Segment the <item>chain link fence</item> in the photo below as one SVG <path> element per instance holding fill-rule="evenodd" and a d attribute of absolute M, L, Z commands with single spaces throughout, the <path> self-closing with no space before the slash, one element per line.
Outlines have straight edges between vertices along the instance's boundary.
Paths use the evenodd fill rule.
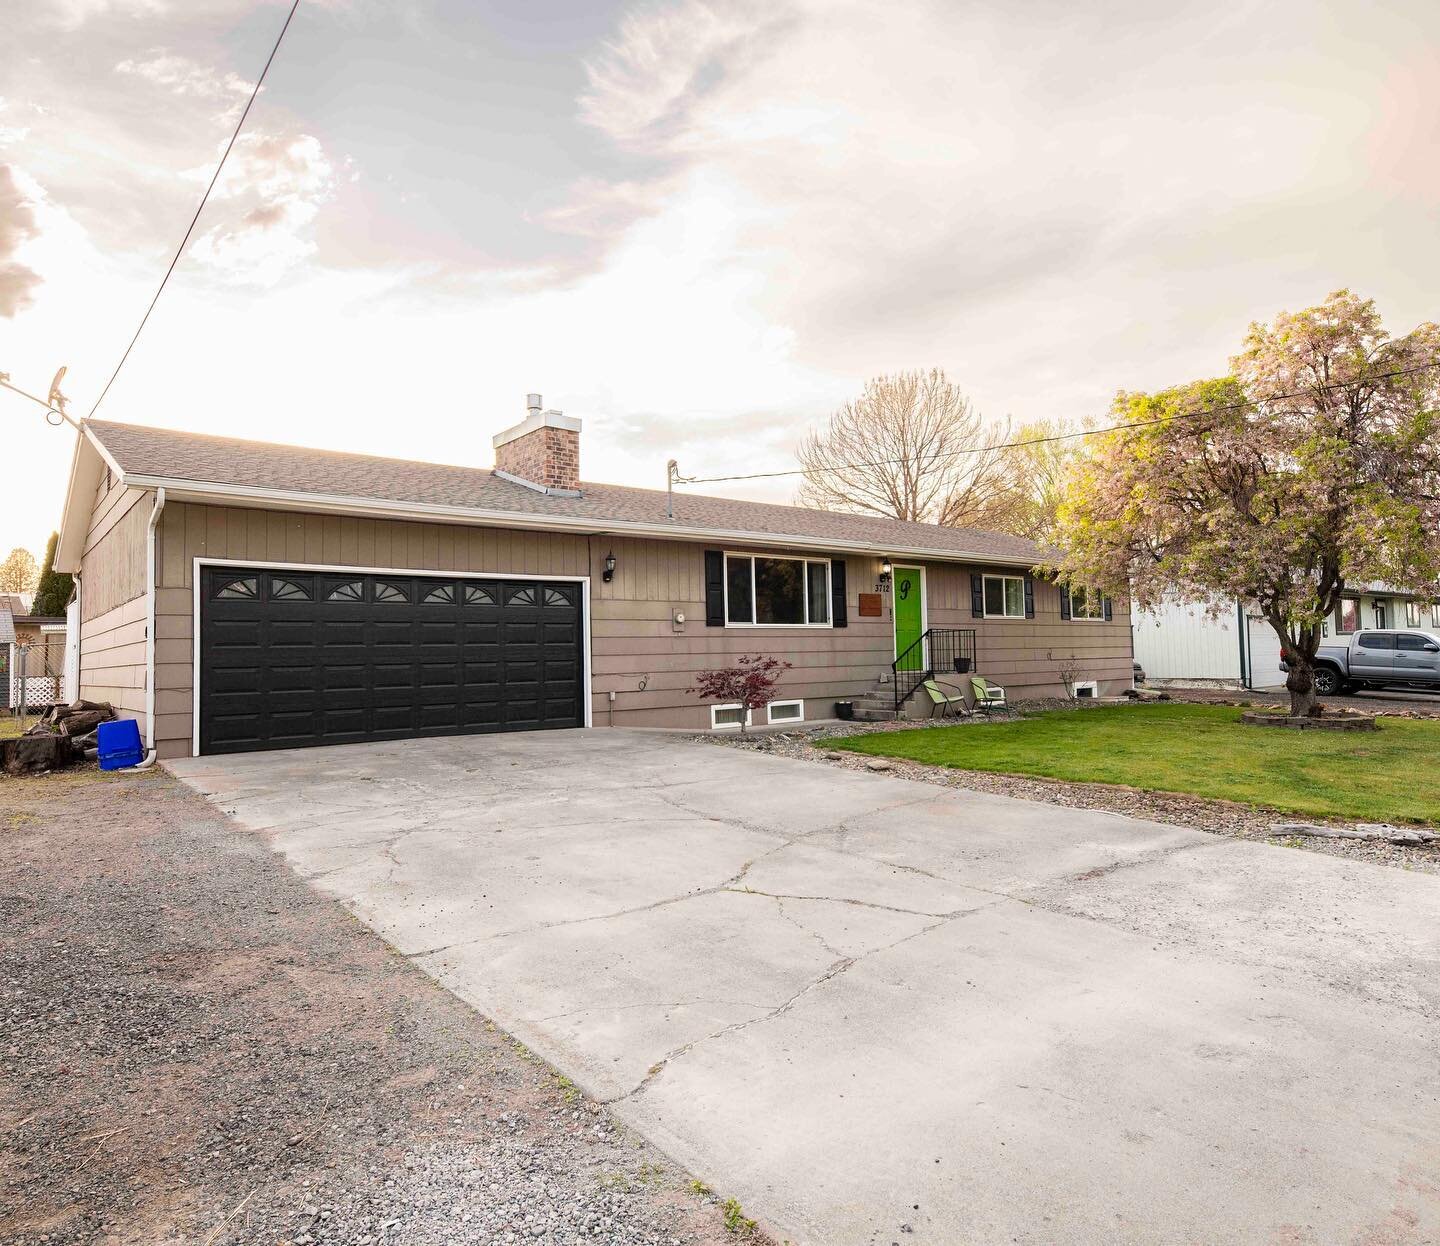
<path fill-rule="evenodd" d="M 11 649 L 11 659 L 7 682 L 8 706 L 22 716 L 28 708 L 47 706 L 60 700 L 62 693 L 65 648 L 63 636 L 57 642 L 47 638 L 38 644 L 14 645 Z"/>

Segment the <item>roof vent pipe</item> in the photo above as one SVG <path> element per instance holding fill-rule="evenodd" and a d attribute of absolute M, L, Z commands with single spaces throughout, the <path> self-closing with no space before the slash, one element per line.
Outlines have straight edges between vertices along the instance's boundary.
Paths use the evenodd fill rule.
<path fill-rule="evenodd" d="M 529 393 L 527 396 L 527 402 L 528 414 L 531 416 L 537 416 L 541 414 L 542 406 L 542 395 L 538 393 Z"/>

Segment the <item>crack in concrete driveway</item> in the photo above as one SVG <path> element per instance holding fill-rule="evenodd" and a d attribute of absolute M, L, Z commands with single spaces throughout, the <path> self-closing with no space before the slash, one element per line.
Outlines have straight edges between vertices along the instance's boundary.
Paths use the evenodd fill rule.
<path fill-rule="evenodd" d="M 691 1169 L 796 1242 L 867 1246 L 911 1228 L 913 1243 L 1092 1242 L 1440 1240 L 1440 1193 L 1413 1175 L 1440 1166 L 1433 1110 L 1440 1097 L 1440 879 L 1135 820 L 702 745 L 659 733 L 596 730 L 401 742 L 169 763 L 174 771 L 267 838 L 308 880 Z"/>

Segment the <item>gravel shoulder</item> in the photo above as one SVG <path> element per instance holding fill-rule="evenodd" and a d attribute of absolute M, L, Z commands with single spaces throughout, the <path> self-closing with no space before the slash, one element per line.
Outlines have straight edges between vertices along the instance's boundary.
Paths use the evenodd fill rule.
<path fill-rule="evenodd" d="M 834 724 L 792 731 L 761 733 L 701 733 L 689 738 L 719 746 L 764 751 L 826 765 L 858 770 L 881 769 L 894 775 L 939 785 L 1033 800 L 1066 807 L 1102 810 L 1236 838 L 1261 841 L 1409 870 L 1440 874 L 1440 845 L 1413 846 L 1390 844 L 1382 841 L 1322 839 L 1275 833 L 1275 823 L 1297 821 L 1296 815 L 1233 802 L 1105 784 L 1075 782 L 936 766 L 893 757 L 877 758 L 823 747 L 826 740 L 876 732 L 961 726 L 977 730 L 988 729 L 984 719 Z M 1075 703 L 1034 701 L 1023 705 L 1027 713 L 1051 709 L 1075 709 Z M 1354 822 L 1305 816 L 1304 821 L 1325 825 L 1348 826 Z M 1200 698 L 1213 703 L 1220 697 Z"/>
<path fill-rule="evenodd" d="M 87 769 L 0 784 L 0 1244 L 221 1244 L 542 1243 L 713 1244 L 738 1240 L 721 1202 L 523 1048 L 419 971 L 333 903 L 316 895 L 265 846 L 163 772 L 111 775 Z"/>

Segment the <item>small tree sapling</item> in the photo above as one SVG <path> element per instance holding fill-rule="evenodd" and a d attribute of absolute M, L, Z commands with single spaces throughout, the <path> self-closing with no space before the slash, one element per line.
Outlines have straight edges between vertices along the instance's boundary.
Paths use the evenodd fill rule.
<path fill-rule="evenodd" d="M 695 684 L 686 691 L 710 702 L 724 705 L 737 704 L 742 707 L 740 731 L 747 732 L 750 711 L 765 707 L 773 698 L 773 693 L 781 673 L 792 668 L 792 663 L 768 656 L 756 654 L 738 657 L 734 666 L 699 672 Z"/>

